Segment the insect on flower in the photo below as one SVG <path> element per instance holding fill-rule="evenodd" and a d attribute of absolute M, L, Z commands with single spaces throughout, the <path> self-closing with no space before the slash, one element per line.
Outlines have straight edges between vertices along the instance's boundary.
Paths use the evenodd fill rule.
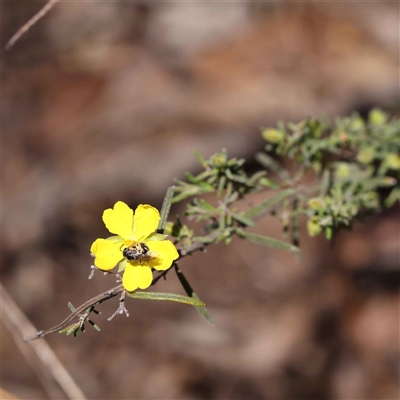
<path fill-rule="evenodd" d="M 103 220 L 108 230 L 115 235 L 104 239 L 96 239 L 91 246 L 91 252 L 95 258 L 94 264 L 99 270 L 109 271 L 118 266 L 118 273 L 123 273 L 122 284 L 127 291 L 133 291 L 138 288 L 145 289 L 150 286 L 153 278 L 152 270 L 164 271 L 171 267 L 174 260 L 178 259 L 179 255 L 176 248 L 172 242 L 166 239 L 166 235 L 156 233 L 160 217 L 158 210 L 147 204 L 141 204 L 136 208 L 135 212 L 124 203 L 119 201 L 111 208 L 104 211 Z"/>
<path fill-rule="evenodd" d="M 123 249 L 123 255 L 127 260 L 132 261 L 136 260 L 140 262 L 140 261 L 145 260 L 149 260 L 151 253 L 148 246 L 144 243 L 137 243 L 136 245 L 132 245 Z"/>

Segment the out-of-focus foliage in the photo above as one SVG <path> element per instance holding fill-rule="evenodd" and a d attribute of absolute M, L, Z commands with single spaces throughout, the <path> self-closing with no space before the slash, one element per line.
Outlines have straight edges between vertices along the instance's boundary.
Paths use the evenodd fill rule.
<path fill-rule="evenodd" d="M 354 220 L 368 214 L 379 212 L 383 206 L 389 207 L 399 200 L 400 192 L 397 184 L 400 167 L 400 127 L 398 118 L 391 118 L 380 109 L 373 109 L 366 122 L 357 114 L 331 122 L 326 118 L 310 118 L 298 123 L 278 123 L 278 128 L 264 128 L 261 134 L 266 141 L 265 152 L 255 155 L 261 169 L 249 177 L 246 171 L 244 160 L 228 159 L 226 151 L 213 155 L 208 161 L 196 154 L 204 170 L 196 176 L 187 173 L 187 182 L 178 181 L 174 202 L 193 197 L 192 202 L 188 204 L 186 214 L 198 222 L 205 221 L 205 236 L 195 236 L 187 227 L 177 224 L 171 225 L 168 232 L 187 243 L 201 241 L 205 243 L 224 241 L 228 244 L 234 235 L 265 245 L 295 251 L 298 240 L 298 217 L 306 215 L 309 236 L 315 236 L 323 231 L 329 240 L 341 228 L 350 227 Z M 246 233 L 242 228 L 254 227 L 256 220 L 266 213 L 271 213 L 281 220 L 285 232 L 290 232 L 293 245 L 258 235 Z M 266 200 L 251 207 L 248 211 L 238 211 L 233 203 L 251 192 L 265 192 Z M 197 195 L 209 192 L 215 192 L 219 201 L 215 207 Z M 286 162 L 292 159 L 296 164 Z"/>

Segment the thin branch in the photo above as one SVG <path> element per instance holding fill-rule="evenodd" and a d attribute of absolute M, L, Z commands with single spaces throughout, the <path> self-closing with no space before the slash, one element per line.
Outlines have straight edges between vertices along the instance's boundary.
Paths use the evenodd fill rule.
<path fill-rule="evenodd" d="M 124 292 L 123 284 L 120 284 L 90 299 L 75 309 L 70 315 L 57 325 L 48 329 L 39 331 L 34 335 L 22 338 L 26 343 L 43 337 L 52 333 L 58 332 L 64 328 L 73 320 L 90 307 L 97 305 Z M 202 243 L 196 243 L 179 249 L 180 259 L 197 251 L 203 251 L 208 244 Z M 165 270 L 152 280 L 152 286 L 162 277 L 165 277 L 169 270 Z"/>
<path fill-rule="evenodd" d="M 49 0 L 42 9 L 38 12 L 27 22 L 12 36 L 8 42 L 5 47 L 6 50 L 10 50 L 21 37 L 34 25 L 50 11 L 56 3 L 57 3 L 61 0 Z"/>
<path fill-rule="evenodd" d="M 41 338 L 51 333 L 58 332 L 65 327 L 74 319 L 87 309 L 92 306 L 98 305 L 107 300 L 118 295 L 124 291 L 122 284 L 120 284 L 98 295 L 87 301 L 81 305 L 73 312 L 66 318 L 61 322 L 55 326 L 46 330 L 38 331 L 35 335 L 26 337 L 22 338 L 26 342 Z"/>
<path fill-rule="evenodd" d="M 0 282 L 2 313 L 4 322 L 20 350 L 36 374 L 50 398 L 60 398 L 60 389 L 54 383 L 55 380 L 69 399 L 86 400 L 86 397 L 65 368 L 45 341 L 35 343 L 30 347 L 24 346 L 20 340 L 20 337 L 30 331 L 36 330 L 35 328 L 13 300 Z M 15 335 L 15 331 L 18 331 L 18 335 Z M 42 363 L 38 363 L 38 358 Z"/>

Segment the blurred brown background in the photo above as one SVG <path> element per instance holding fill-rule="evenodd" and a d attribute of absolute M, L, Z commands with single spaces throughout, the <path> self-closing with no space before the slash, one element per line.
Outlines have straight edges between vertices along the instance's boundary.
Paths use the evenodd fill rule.
<path fill-rule="evenodd" d="M 39 329 L 49 328 L 68 315 L 67 301 L 76 305 L 116 284 L 113 278 L 98 274 L 88 282 L 91 260 L 88 250 L 93 239 L 108 235 L 101 221 L 102 211 L 122 199 L 134 208 L 140 201 L 160 207 L 166 188 L 186 171 L 199 171 L 193 153 L 197 149 L 207 156 L 227 147 L 229 155 L 249 158 L 263 147 L 258 127 L 274 125 L 278 119 L 297 120 L 312 115 L 344 115 L 356 110 L 364 114 L 374 105 L 396 111 L 399 99 L 399 4 L 386 2 L 319 3 L 91 2 L 61 2 L 8 52 L 2 52 L 3 165 L 2 214 L 3 282 L 13 299 Z M 342 233 L 332 247 L 322 238 L 308 239 L 303 231 L 301 265 L 291 255 L 236 241 L 229 248 L 222 244 L 182 261 L 182 268 L 215 319 L 216 327 L 209 326 L 187 305 L 127 300 L 131 316 L 105 320 L 118 307 L 115 299 L 99 307 L 103 314 L 96 317 L 102 333 L 89 329 L 77 338 L 53 334 L 47 341 L 89 399 L 355 399 L 397 399 L 399 395 L 399 227 L 398 207 L 356 225 L 352 232 Z M 7 330 L 3 327 L 1 352 L 3 388 L 22 399 L 44 399 L 49 398 Z M 5 2 L 3 6 L 2 30 L 3 46 L 13 33 L 45 4 L 36 2 Z M 159 284 L 157 291 L 183 292 L 172 273 L 168 280 Z M 265 234 L 280 237 L 280 226 L 267 219 L 259 229 Z M 178 205 L 171 212 L 180 213 L 184 206 Z"/>

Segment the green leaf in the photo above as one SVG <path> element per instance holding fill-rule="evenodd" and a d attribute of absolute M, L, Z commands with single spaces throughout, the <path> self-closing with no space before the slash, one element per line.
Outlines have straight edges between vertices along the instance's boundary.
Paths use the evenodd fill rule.
<path fill-rule="evenodd" d="M 225 172 L 227 178 L 233 181 L 244 184 L 247 182 L 247 177 L 242 175 L 233 174 L 228 168 Z"/>
<path fill-rule="evenodd" d="M 180 193 L 173 197 L 172 202 L 173 203 L 175 203 L 183 200 L 189 197 L 213 191 L 213 187 L 205 182 L 202 182 L 198 185 L 191 185 L 187 184 L 183 186 L 178 187 L 177 189 Z"/>
<path fill-rule="evenodd" d="M 89 318 L 88 321 L 93 327 L 96 331 L 101 331 L 100 327 L 91 320 Z"/>
<path fill-rule="evenodd" d="M 275 204 L 292 195 L 297 191 L 294 189 L 288 189 L 281 192 L 280 192 L 257 205 L 245 213 L 244 216 L 247 218 L 254 218 L 261 213 L 265 211 L 270 207 Z"/>
<path fill-rule="evenodd" d="M 175 190 L 175 186 L 171 186 L 167 191 L 167 192 L 165 196 L 161 210 L 159 224 L 157 230 L 158 233 L 163 233 L 170 209 L 173 196 Z"/>
<path fill-rule="evenodd" d="M 196 184 L 198 183 L 198 179 L 195 176 L 188 172 L 186 172 L 185 175 L 187 179 L 190 183 Z"/>
<path fill-rule="evenodd" d="M 226 194 L 224 201 L 226 206 L 233 203 L 239 197 L 239 193 L 235 191 L 230 195 Z M 228 184 L 229 185 L 230 181 Z"/>
<path fill-rule="evenodd" d="M 208 236 L 196 236 L 198 237 L 193 237 L 192 241 L 194 242 L 205 243 L 210 243 L 214 241 L 214 239 Z"/>
<path fill-rule="evenodd" d="M 175 265 L 174 268 L 178 278 L 182 285 L 185 291 L 190 297 L 195 299 L 200 300 L 199 298 L 194 291 L 181 270 Z M 204 305 L 200 307 L 196 307 L 196 309 L 199 313 L 206 321 L 212 325 L 216 324 L 215 323 L 213 319 L 209 313 L 208 312 L 205 306 Z"/>
<path fill-rule="evenodd" d="M 146 300 L 157 300 L 170 301 L 177 302 L 190 305 L 197 307 L 203 307 L 204 303 L 197 298 L 190 297 L 182 295 L 172 293 L 152 292 L 140 292 L 128 293 L 127 291 L 127 295 L 133 298 L 141 299 Z"/>
<path fill-rule="evenodd" d="M 226 183 L 226 176 L 221 176 L 221 178 L 219 179 L 217 191 L 217 196 L 219 197 L 221 195 Z"/>
<path fill-rule="evenodd" d="M 207 164 L 205 160 L 202 155 L 201 155 L 199 151 L 196 150 L 194 153 L 195 156 L 198 160 L 204 169 L 207 165 Z"/>
<path fill-rule="evenodd" d="M 215 242 L 218 243 L 221 241 L 226 239 L 232 235 L 232 233 L 231 229 L 224 229 L 221 233 L 216 239 Z"/>
<path fill-rule="evenodd" d="M 66 335 L 68 335 L 72 333 L 75 330 L 80 328 L 80 324 L 78 321 L 77 323 L 73 323 L 73 324 L 66 327 L 59 331 L 60 335 L 62 333 L 66 333 Z"/>
<path fill-rule="evenodd" d="M 270 179 L 266 177 L 262 177 L 259 182 L 262 186 L 275 190 L 280 188 L 280 185 Z"/>
<path fill-rule="evenodd" d="M 365 190 L 370 189 L 374 189 L 378 187 L 385 187 L 394 186 L 397 182 L 398 181 L 394 178 L 389 176 L 386 176 L 382 177 L 375 177 L 368 179 L 367 178 L 364 182 L 363 181 Z"/>
<path fill-rule="evenodd" d="M 232 217 L 237 221 L 242 224 L 246 226 L 255 226 L 255 222 L 251 219 L 247 217 L 244 213 L 240 213 L 242 214 L 232 214 Z"/>
<path fill-rule="evenodd" d="M 282 178 L 280 179 L 286 180 L 290 177 L 288 172 L 276 161 L 271 157 L 265 153 L 259 153 L 256 154 L 255 158 L 262 166 L 275 172 Z"/>
<path fill-rule="evenodd" d="M 259 179 L 260 179 L 266 175 L 266 171 L 260 171 L 251 176 L 251 178 L 247 181 L 248 185 L 255 185 Z"/>
<path fill-rule="evenodd" d="M 390 207 L 397 202 L 400 202 L 400 188 L 398 187 L 394 187 L 388 197 L 386 198 L 384 203 L 385 207 L 389 208 Z"/>
<path fill-rule="evenodd" d="M 206 210 L 212 212 L 216 212 L 216 210 L 213 206 L 203 199 L 199 199 L 198 202 L 198 204 Z"/>
<path fill-rule="evenodd" d="M 238 227 L 235 231 L 239 237 L 249 240 L 251 242 L 269 247 L 274 248 L 290 251 L 297 253 L 299 253 L 299 248 L 291 244 L 273 238 L 252 233 L 246 232 Z"/>
<path fill-rule="evenodd" d="M 202 183 L 199 181 L 203 181 L 203 180 L 208 178 L 212 176 L 217 174 L 218 173 L 217 169 L 208 169 L 197 175 L 197 177 L 196 178 L 199 183 Z"/>

